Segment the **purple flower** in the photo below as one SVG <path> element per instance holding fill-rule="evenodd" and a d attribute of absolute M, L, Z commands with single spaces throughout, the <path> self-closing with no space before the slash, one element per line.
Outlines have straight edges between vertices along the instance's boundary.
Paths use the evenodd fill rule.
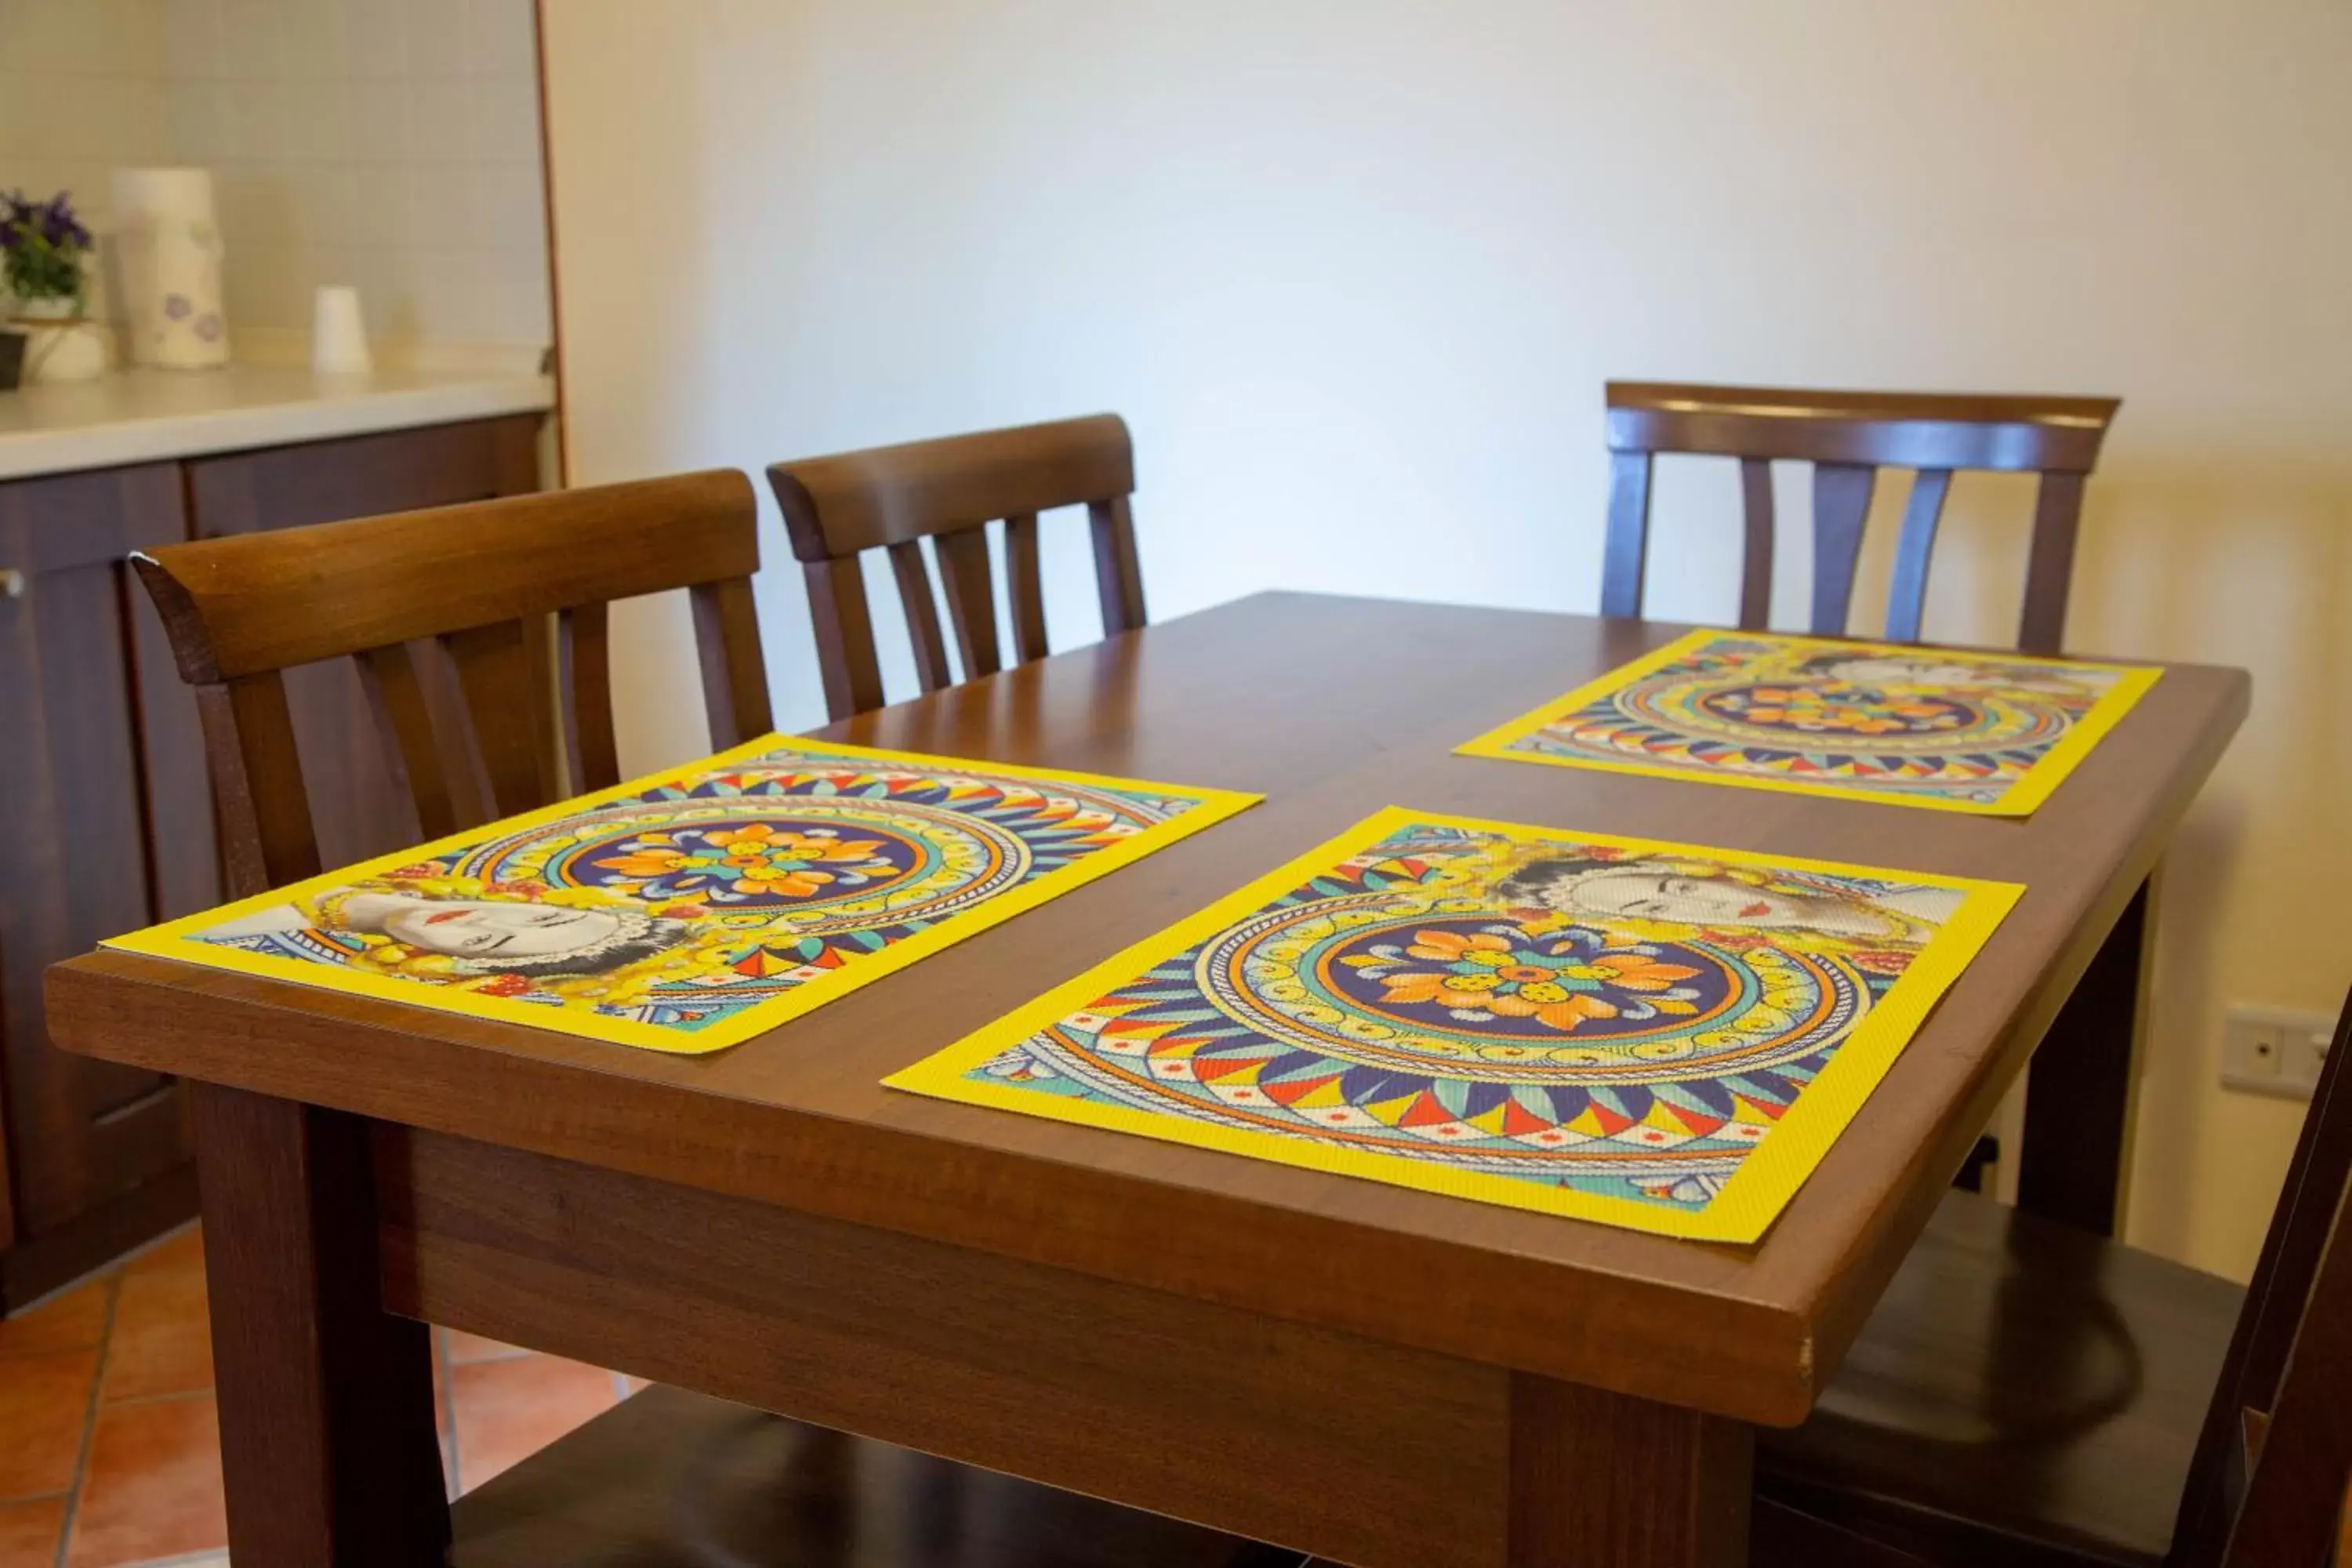
<path fill-rule="evenodd" d="M 91 235 L 73 214 L 68 195 L 62 192 L 47 202 L 34 203 L 20 191 L 0 193 L 0 255 L 5 255 L 5 265 L 0 265 L 0 286 L 22 299 L 66 298 L 79 300 L 83 288 L 83 256 L 92 247 Z"/>
<path fill-rule="evenodd" d="M 68 193 L 60 192 L 40 212 L 42 232 L 50 244 L 57 247 L 87 249 L 92 245 L 90 233 L 78 219 L 71 209 Z"/>
<path fill-rule="evenodd" d="M 221 319 L 216 313 L 207 312 L 197 320 L 194 330 L 202 341 L 211 342 L 220 338 L 224 330 Z"/>
<path fill-rule="evenodd" d="M 193 310 L 193 305 L 187 297 L 175 293 L 167 295 L 163 307 L 163 313 L 169 320 L 177 321 L 185 319 Z"/>

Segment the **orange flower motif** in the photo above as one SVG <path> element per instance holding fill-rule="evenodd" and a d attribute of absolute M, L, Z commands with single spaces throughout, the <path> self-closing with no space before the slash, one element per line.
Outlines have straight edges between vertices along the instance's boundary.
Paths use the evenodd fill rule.
<path fill-rule="evenodd" d="M 1444 995 L 1444 981 L 1448 977 L 1438 973 L 1409 972 L 1385 978 L 1382 983 L 1386 988 L 1381 1000 L 1386 1005 L 1437 1002 Z"/>
<path fill-rule="evenodd" d="M 1500 1016 L 1532 1017 L 1551 1027 L 1570 1033 L 1586 1019 L 1605 1019 L 1618 1016 L 1619 1010 L 1614 1005 L 1590 994 L 1571 993 L 1558 1001 L 1532 1001 L 1519 994 L 1496 996 L 1483 1000 L 1481 1005 Z"/>
<path fill-rule="evenodd" d="M 595 862 L 598 868 L 631 877 L 658 877 L 668 873 L 685 863 L 689 858 L 684 853 L 675 849 L 648 849 L 630 852 Z"/>
<path fill-rule="evenodd" d="M 802 868 L 784 870 L 760 868 L 747 869 L 733 884 L 734 889 L 751 894 L 775 894 L 787 897 L 805 897 L 817 891 L 835 879 L 829 873 Z"/>
<path fill-rule="evenodd" d="M 1416 931 L 1412 945 L 1405 950 L 1409 955 L 1426 960 L 1453 963 L 1462 961 L 1481 962 L 1470 955 L 1481 952 L 1490 952 L 1498 956 L 1486 962 L 1498 963 L 1512 952 L 1512 943 L 1501 936 L 1487 932 L 1476 932 L 1466 936 L 1442 931 Z"/>
<path fill-rule="evenodd" d="M 1591 967 L 1607 972 L 1610 983 L 1624 989 L 1643 992 L 1664 990 L 1676 982 L 1695 977 L 1700 972 L 1692 967 L 1661 962 L 1644 955 L 1634 953 L 1605 952 L 1591 959 Z"/>
<path fill-rule="evenodd" d="M 1690 1002 L 1670 992 L 1675 983 L 1692 978 L 1700 972 L 1628 949 L 1634 943 L 1591 951 L 1601 940 L 1591 934 L 1544 946 L 1538 938 L 1535 946 L 1497 930 L 1465 933 L 1433 929 L 1416 931 L 1403 953 L 1438 968 L 1381 974 L 1384 1005 L 1434 1005 L 1456 1010 L 1475 1009 L 1503 1017 L 1537 1019 L 1549 1028 L 1570 1033 L 1585 1021 L 1620 1016 L 1621 1004 L 1599 994 L 1606 987 L 1645 994 L 1644 1005 L 1663 1012 L 1688 1014 L 1696 1010 Z M 1525 940 L 1536 935 L 1522 926 L 1515 934 Z"/>

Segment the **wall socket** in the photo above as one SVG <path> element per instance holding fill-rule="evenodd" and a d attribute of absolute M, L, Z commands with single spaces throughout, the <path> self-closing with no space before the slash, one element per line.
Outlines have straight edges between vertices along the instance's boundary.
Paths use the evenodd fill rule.
<path fill-rule="evenodd" d="M 2325 1016 L 2249 1005 L 2231 1005 L 2226 1014 L 2221 1080 L 2226 1088 L 2286 1098 L 2308 1100 L 2314 1091 L 2331 1041 L 2335 1020 Z"/>

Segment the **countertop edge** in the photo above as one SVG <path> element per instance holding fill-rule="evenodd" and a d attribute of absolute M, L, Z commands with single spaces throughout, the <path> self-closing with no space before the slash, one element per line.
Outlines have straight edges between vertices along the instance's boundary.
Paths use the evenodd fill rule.
<path fill-rule="evenodd" d="M 0 481 L 322 440 L 513 414 L 551 411 L 556 403 L 554 379 L 542 374 L 485 375 L 430 386 L 353 391 L 351 395 L 296 398 L 268 405 L 123 419 L 70 430 L 25 432 L 0 436 Z"/>

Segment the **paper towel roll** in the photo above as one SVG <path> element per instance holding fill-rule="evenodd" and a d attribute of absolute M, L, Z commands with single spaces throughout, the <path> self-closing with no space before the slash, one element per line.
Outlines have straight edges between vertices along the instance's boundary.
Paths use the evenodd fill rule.
<path fill-rule="evenodd" d="M 113 175 L 113 197 L 129 348 L 135 363 L 174 368 L 207 368 L 227 363 L 230 348 L 222 296 L 223 240 L 214 213 L 213 182 L 207 170 L 190 168 L 116 169 Z"/>

